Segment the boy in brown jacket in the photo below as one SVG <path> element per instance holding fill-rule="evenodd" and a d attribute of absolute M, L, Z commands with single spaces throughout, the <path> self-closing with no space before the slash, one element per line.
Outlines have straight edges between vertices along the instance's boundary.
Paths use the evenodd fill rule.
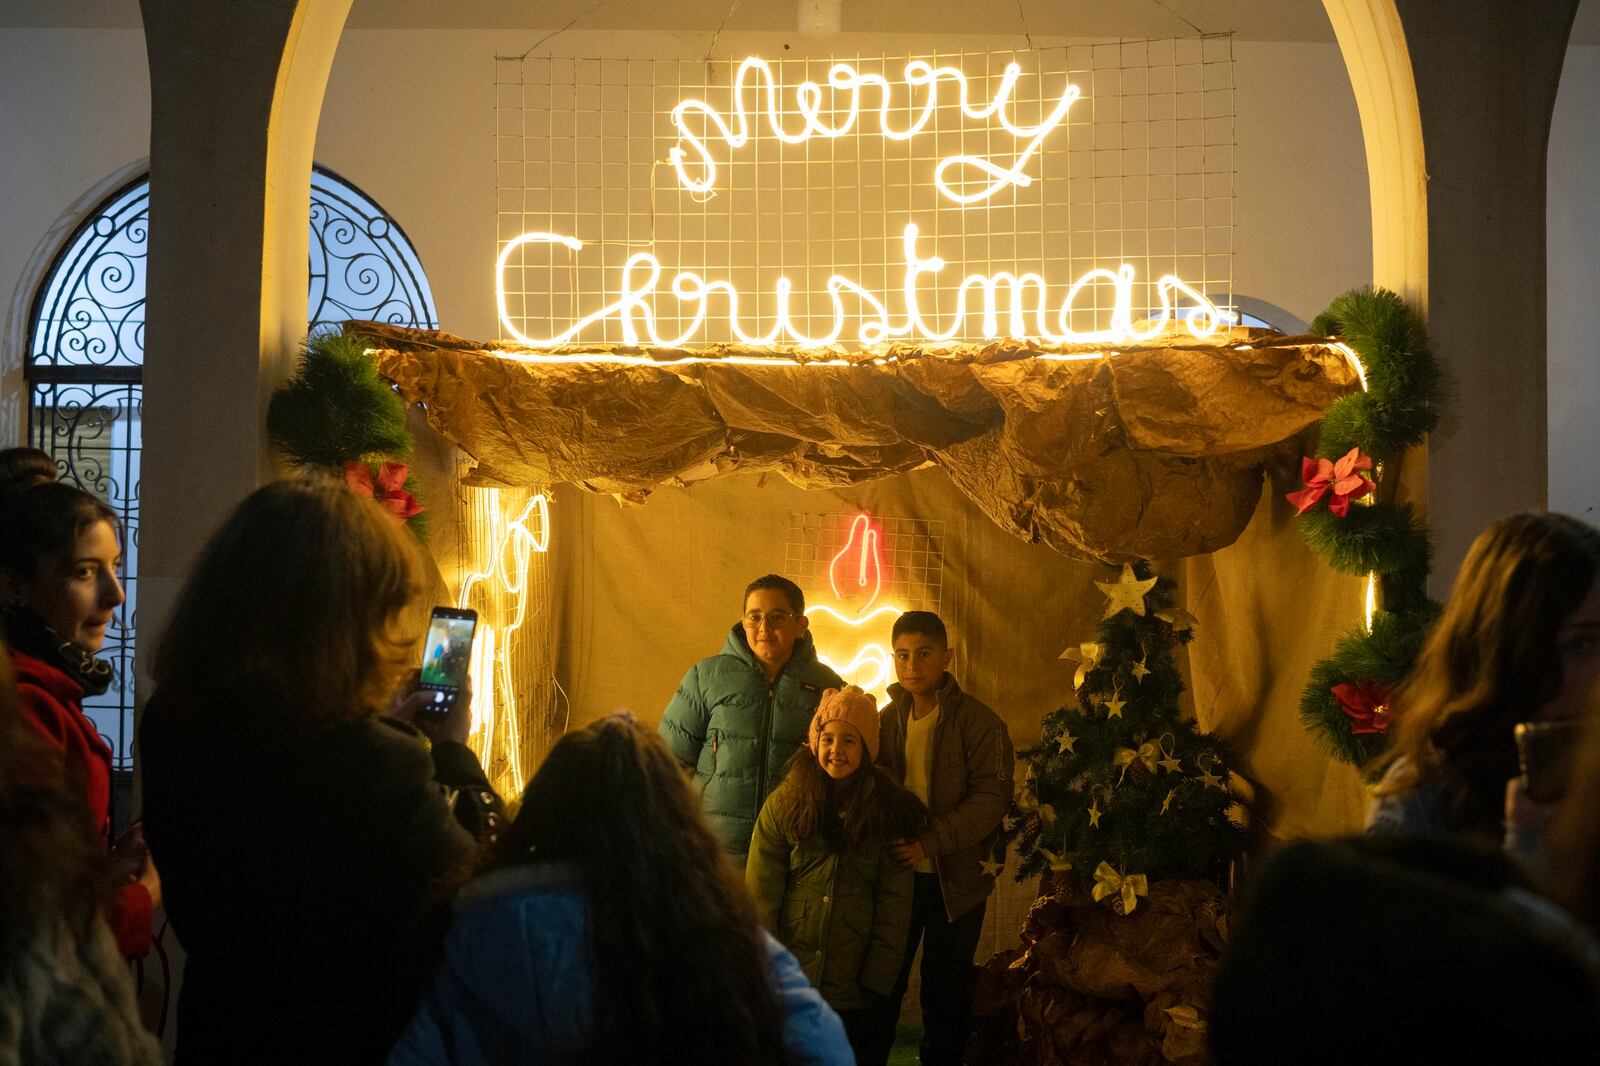
<path fill-rule="evenodd" d="M 893 844 L 891 854 L 916 870 L 911 930 L 898 982 L 884 1009 L 890 1033 L 898 1016 L 919 942 L 923 945 L 921 1000 L 924 1035 L 919 1055 L 924 1066 L 960 1064 L 969 1031 L 974 957 L 995 875 L 983 868 L 1012 799 L 1014 752 L 1005 724 L 991 709 L 963 691 L 947 670 L 952 654 L 945 625 L 934 612 L 914 611 L 901 614 L 891 631 L 898 684 L 890 686 L 891 702 L 881 715 L 879 763 L 929 807 L 929 825 L 918 837 Z"/>

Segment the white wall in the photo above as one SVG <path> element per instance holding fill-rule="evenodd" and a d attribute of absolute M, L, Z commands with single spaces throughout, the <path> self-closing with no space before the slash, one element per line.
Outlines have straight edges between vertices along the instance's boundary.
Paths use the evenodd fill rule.
<path fill-rule="evenodd" d="M 1600 524 L 1600 338 L 1600 195 L 1600 63 L 1600 47 L 1581 46 L 1569 48 L 1558 93 L 1548 155 L 1548 220 L 1549 336 L 1548 340 L 1549 508 Z M 1507 278 L 1507 287 L 1516 285 L 1516 278 Z"/>
<path fill-rule="evenodd" d="M 149 153 L 149 89 L 143 33 L 123 30 L 0 30 L 0 327 L 0 432 L 0 443 L 18 442 L 26 429 L 21 397 L 20 363 L 29 306 L 43 263 L 29 269 L 34 255 L 52 256 L 82 213 L 94 204 L 77 202 Z M 65 232 L 51 232 L 66 223 Z"/>

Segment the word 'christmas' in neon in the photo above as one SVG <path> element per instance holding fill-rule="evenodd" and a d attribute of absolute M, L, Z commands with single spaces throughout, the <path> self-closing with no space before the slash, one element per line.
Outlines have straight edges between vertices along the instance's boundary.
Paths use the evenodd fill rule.
<path fill-rule="evenodd" d="M 863 118 L 863 95 L 869 95 L 868 110 L 876 110 L 880 133 L 891 141 L 908 141 L 926 130 L 938 107 L 940 81 L 953 82 L 960 112 L 974 121 L 993 121 L 1020 144 L 1010 166 L 1002 166 L 980 155 L 951 155 L 939 161 L 934 170 L 934 184 L 947 199 L 962 205 L 983 202 L 1009 186 L 1026 187 L 1035 181 L 1024 169 L 1049 134 L 1059 127 L 1080 95 L 1078 87 L 1068 84 L 1047 115 L 1037 125 L 1019 125 L 1010 114 L 1011 100 L 1022 69 L 1015 62 L 1007 65 L 995 94 L 987 104 L 974 103 L 966 75 L 957 68 L 915 60 L 905 65 L 903 77 L 909 102 L 900 109 L 915 117 L 899 128 L 892 121 L 893 89 L 882 75 L 862 73 L 845 63 L 834 64 L 828 71 L 827 88 L 832 94 L 826 108 L 824 86 L 807 79 L 794 87 L 793 112 L 800 116 L 799 130 L 785 128 L 782 89 L 772 68 L 758 57 L 743 59 L 733 79 L 729 118 L 703 99 L 682 99 L 670 113 L 679 138 L 668 157 L 681 187 L 695 194 L 712 195 L 718 169 L 706 142 L 720 140 L 731 150 L 739 150 L 755 136 L 762 117 L 747 110 L 746 93 L 765 91 L 765 118 L 772 135 L 784 144 L 797 145 L 815 138 L 838 139 L 851 132 Z M 987 178 L 965 192 L 968 182 L 959 179 L 959 170 L 976 171 Z M 910 103 L 921 91 L 923 98 L 919 109 Z M 701 115 L 702 123 L 689 122 L 689 115 Z M 951 182 L 950 171 L 958 170 L 958 180 Z M 824 111 L 836 117 L 832 122 L 824 117 Z"/>
<path fill-rule="evenodd" d="M 1090 270 L 1069 285 L 1058 302 L 1051 301 L 1047 279 L 1036 273 L 968 274 L 955 290 L 955 307 L 943 329 L 922 306 L 923 289 L 947 264 L 941 257 L 923 257 L 917 250 L 918 226 L 908 223 L 903 234 L 904 269 L 898 314 L 891 314 L 883 298 L 843 275 L 831 274 L 825 285 L 833 307 L 829 331 L 814 335 L 804 332 L 790 309 L 795 284 L 784 275 L 774 285 L 775 311 L 765 334 L 747 330 L 740 315 L 741 293 L 727 280 L 710 280 L 686 270 L 675 274 L 667 288 L 688 325 L 676 334 L 663 334 L 658 328 L 655 304 L 663 274 L 662 263 L 648 252 L 635 253 L 622 264 L 618 298 L 550 337 L 532 337 L 517 328 L 507 308 L 506 268 L 511 255 L 527 245 L 550 244 L 578 253 L 585 245 L 578 238 L 545 232 L 525 233 L 508 242 L 497 260 L 496 289 L 499 318 L 512 337 L 529 347 L 548 348 L 576 341 L 587 327 L 615 319 L 624 343 L 679 347 L 696 338 L 712 316 L 712 300 L 720 297 L 726 308 L 723 319 L 729 334 L 746 344 L 763 346 L 786 342 L 803 347 L 830 346 L 846 334 L 847 299 L 855 304 L 859 327 L 854 337 L 866 346 L 897 338 L 941 342 L 964 337 L 1033 339 L 1060 344 L 1084 343 L 1118 345 L 1145 341 L 1161 334 L 1180 311 L 1174 297 L 1187 298 L 1182 316 L 1190 334 L 1203 340 L 1237 319 L 1235 313 L 1217 306 L 1175 275 L 1164 275 L 1153 284 L 1159 308 L 1135 323 L 1134 270 L 1131 265 Z M 1068 325 L 1082 293 L 1096 284 L 1112 286 L 1115 295 L 1107 328 L 1080 331 Z M 968 330 L 969 317 L 980 319 L 975 330 Z"/>

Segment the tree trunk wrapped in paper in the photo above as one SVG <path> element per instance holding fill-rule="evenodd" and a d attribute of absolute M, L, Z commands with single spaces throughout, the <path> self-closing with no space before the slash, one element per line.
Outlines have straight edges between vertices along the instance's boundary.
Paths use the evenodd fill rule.
<path fill-rule="evenodd" d="M 1074 878 L 1047 878 L 1052 888 L 1036 901 L 1022 929 L 1020 947 L 996 955 L 981 968 L 974 1004 L 975 1034 L 967 1055 L 968 1062 L 1041 1066 L 1155 1066 L 1205 1063 L 1205 1005 L 1226 937 L 1226 901 L 1219 888 L 1202 880 L 1153 882 L 1134 910 L 1121 915 L 1079 889 Z"/>

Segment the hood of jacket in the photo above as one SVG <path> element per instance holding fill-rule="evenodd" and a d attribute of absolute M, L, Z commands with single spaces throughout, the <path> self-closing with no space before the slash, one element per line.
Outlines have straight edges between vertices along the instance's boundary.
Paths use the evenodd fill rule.
<path fill-rule="evenodd" d="M 762 665 L 749 645 L 742 623 L 736 622 L 730 629 L 720 654 L 736 657 L 757 669 L 762 669 Z M 799 670 L 817 661 L 817 656 L 814 638 L 809 632 L 804 632 L 796 640 L 791 650 L 791 656 L 782 669 L 786 671 Z"/>

